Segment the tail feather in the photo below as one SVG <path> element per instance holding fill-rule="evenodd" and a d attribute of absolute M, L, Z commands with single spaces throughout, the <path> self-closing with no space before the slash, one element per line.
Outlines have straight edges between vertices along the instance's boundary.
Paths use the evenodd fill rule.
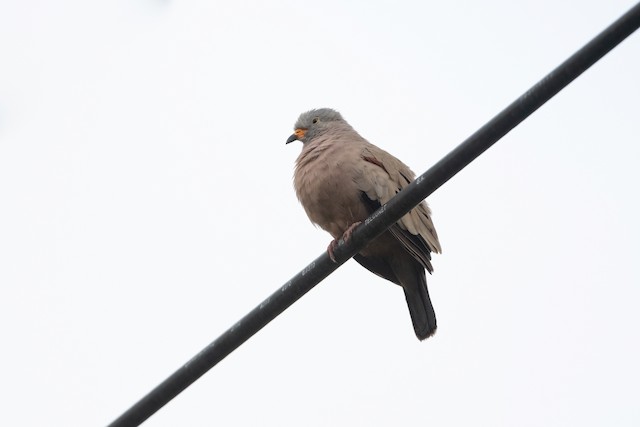
<path fill-rule="evenodd" d="M 399 250 L 394 253 L 384 256 L 364 256 L 360 254 L 355 254 L 354 259 L 363 266 L 374 273 L 398 285 L 403 288 L 416 335 L 421 341 L 433 335 L 437 328 L 435 312 L 431 302 L 427 288 L 425 269 L 421 261 L 415 259 L 411 253 Z"/>
<path fill-rule="evenodd" d="M 413 274 L 412 280 L 403 282 L 402 286 L 404 291 L 415 333 L 421 341 L 431 336 L 436 332 L 437 326 L 435 312 L 430 299 L 427 287 L 425 271 L 421 268 Z"/>

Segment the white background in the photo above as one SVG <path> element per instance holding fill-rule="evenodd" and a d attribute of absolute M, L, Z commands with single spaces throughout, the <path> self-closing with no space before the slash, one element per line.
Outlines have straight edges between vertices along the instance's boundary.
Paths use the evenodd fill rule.
<path fill-rule="evenodd" d="M 629 0 L 586 1 L 384 2 L 380 1 L 242 2 L 122 0 L 100 1 L 7 1 L 0 3 L 0 424 L 10 426 L 97 426 L 109 423 L 326 249 L 330 236 L 310 224 L 294 195 L 291 179 L 299 144 L 284 145 L 300 112 L 317 107 L 336 107 L 359 132 L 421 173 L 633 5 Z M 640 424 L 639 200 L 640 166 L 640 34 L 635 34 L 428 199 L 445 253 L 434 257 L 435 274 L 428 279 L 439 322 L 438 335 L 422 343 L 415 338 L 401 290 L 350 261 L 144 424 L 150 426 L 381 426 L 394 425 L 465 426 L 636 426 Z"/>

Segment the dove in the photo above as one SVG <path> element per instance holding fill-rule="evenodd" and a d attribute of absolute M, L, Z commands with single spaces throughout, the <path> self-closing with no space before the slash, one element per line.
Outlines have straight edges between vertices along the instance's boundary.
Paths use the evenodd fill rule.
<path fill-rule="evenodd" d="M 294 133 L 286 140 L 287 144 L 299 140 L 302 144 L 302 150 L 296 161 L 293 181 L 296 195 L 311 222 L 328 232 L 333 238 L 327 249 L 329 255 L 335 262 L 334 251 L 340 239 L 348 241 L 355 228 L 371 214 L 409 184 L 416 177 L 409 167 L 387 152 L 370 143 L 345 121 L 339 112 L 328 108 L 320 108 L 301 113 L 294 126 Z M 432 274 L 431 253 L 441 253 L 441 248 L 428 205 L 424 200 L 354 256 L 355 260 L 369 271 L 402 287 L 416 336 L 422 341 L 433 335 L 437 328 L 436 316 L 428 293 L 425 270 Z"/>

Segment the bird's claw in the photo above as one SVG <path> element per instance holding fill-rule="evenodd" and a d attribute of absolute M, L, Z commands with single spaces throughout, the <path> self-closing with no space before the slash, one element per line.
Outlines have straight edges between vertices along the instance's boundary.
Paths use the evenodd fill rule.
<path fill-rule="evenodd" d="M 343 234 L 342 239 L 343 239 L 345 243 L 349 241 L 353 232 L 361 223 L 361 221 L 359 221 L 354 223 L 347 228 Z"/>
<path fill-rule="evenodd" d="M 331 241 L 327 248 L 327 252 L 331 260 L 335 263 L 337 262 L 335 257 L 334 252 L 338 245 L 338 241 L 339 240 L 335 239 Z"/>
<path fill-rule="evenodd" d="M 352 224 L 347 228 L 343 234 L 342 239 L 344 243 L 347 243 L 350 239 L 353 232 L 361 223 L 360 221 Z M 339 239 L 335 239 L 330 242 L 327 248 L 327 252 L 331 260 L 335 263 L 336 259 L 334 253 L 335 249 L 339 246 Z"/>

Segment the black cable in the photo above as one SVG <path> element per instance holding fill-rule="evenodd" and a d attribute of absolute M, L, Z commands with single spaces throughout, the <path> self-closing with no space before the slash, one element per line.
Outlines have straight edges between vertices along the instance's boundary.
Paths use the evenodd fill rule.
<path fill-rule="evenodd" d="M 366 220 L 364 224 L 355 230 L 348 244 L 342 244 L 335 250 L 336 264 L 324 253 L 184 365 L 115 420 L 109 427 L 138 426 L 276 317 L 365 246 L 369 241 L 378 236 L 410 210 L 432 193 L 591 66 L 636 30 L 640 25 L 640 2 L 554 70 L 457 147 Z"/>

